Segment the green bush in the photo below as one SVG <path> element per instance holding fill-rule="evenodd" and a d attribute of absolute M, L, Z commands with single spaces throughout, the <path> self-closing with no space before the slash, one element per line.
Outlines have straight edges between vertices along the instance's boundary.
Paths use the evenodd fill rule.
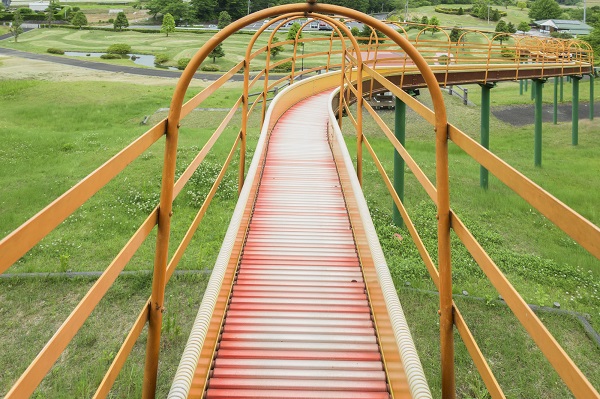
<path fill-rule="evenodd" d="M 203 71 L 212 72 L 216 72 L 220 71 L 220 69 L 219 65 L 215 64 L 204 64 L 201 66 L 201 70 Z"/>
<path fill-rule="evenodd" d="M 48 48 L 47 51 L 47 53 L 54 54 L 64 55 L 64 50 L 56 48 Z"/>
<path fill-rule="evenodd" d="M 177 68 L 180 70 L 184 70 L 187 66 L 191 59 L 189 58 L 180 58 L 177 62 Z"/>
<path fill-rule="evenodd" d="M 274 66 L 273 71 L 275 72 L 291 72 L 292 68 L 292 62 L 290 61 L 277 65 L 275 68 Z"/>
<path fill-rule="evenodd" d="M 100 56 L 100 58 L 105 59 L 120 59 L 123 57 L 119 54 L 107 53 L 109 54 L 104 54 Z"/>
<path fill-rule="evenodd" d="M 122 44 L 116 43 L 118 44 L 113 44 L 109 46 L 106 52 L 109 54 L 116 54 L 123 55 L 127 54 L 131 52 L 131 46 L 127 44 Z"/>
<path fill-rule="evenodd" d="M 157 65 L 161 65 L 167 62 L 170 58 L 168 54 L 162 53 L 158 53 L 160 54 L 156 54 L 155 57 L 154 63 Z"/>
<path fill-rule="evenodd" d="M 514 58 L 515 56 L 515 51 L 512 50 L 507 48 L 508 47 L 502 47 L 501 52 L 501 56 L 507 58 Z"/>

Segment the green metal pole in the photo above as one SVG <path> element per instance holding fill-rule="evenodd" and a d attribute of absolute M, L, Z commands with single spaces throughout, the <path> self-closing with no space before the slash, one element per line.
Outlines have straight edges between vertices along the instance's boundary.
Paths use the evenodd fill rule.
<path fill-rule="evenodd" d="M 542 158 L 542 97 L 543 79 L 534 79 L 533 84 L 532 91 L 535 91 L 535 127 L 534 150 L 534 165 L 541 168 Z"/>
<path fill-rule="evenodd" d="M 581 78 L 581 76 L 574 76 L 571 78 L 572 84 L 572 126 L 572 145 L 578 145 L 578 133 L 579 111 L 579 81 Z"/>
<path fill-rule="evenodd" d="M 595 78 L 593 74 L 590 74 L 590 101 L 589 112 L 590 110 L 589 116 L 590 120 L 594 120 L 594 84 Z"/>
<path fill-rule="evenodd" d="M 520 84 L 519 90 L 519 94 L 522 95 L 523 95 L 523 80 L 521 80 L 523 79 L 519 80 L 519 86 Z"/>
<path fill-rule="evenodd" d="M 537 90 L 536 80 L 532 80 L 531 95 L 531 100 L 534 100 L 536 97 L 536 88 Z"/>
<path fill-rule="evenodd" d="M 480 143 L 484 148 L 489 149 L 490 114 L 490 90 L 496 85 L 492 84 L 481 84 L 482 91 L 481 109 L 480 139 Z M 480 187 L 487 190 L 488 186 L 488 170 L 482 166 L 480 166 Z"/>
<path fill-rule="evenodd" d="M 395 107 L 395 136 L 402 145 L 403 147 L 405 144 L 406 122 L 406 104 L 396 96 Z M 398 152 L 394 149 L 394 188 L 401 201 L 404 202 L 405 176 L 404 177 L 405 162 Z M 393 203 L 393 220 L 395 225 L 402 228 L 404 224 L 400 213 L 395 203 Z"/>
<path fill-rule="evenodd" d="M 528 79 L 525 79 L 525 83 L 524 81 L 525 87 L 525 92 L 529 91 L 528 90 Z"/>
<path fill-rule="evenodd" d="M 562 103 L 564 100 L 563 92 L 564 76 L 561 76 L 560 79 L 560 102 Z"/>
<path fill-rule="evenodd" d="M 558 77 L 554 77 L 554 82 L 553 111 L 553 123 L 556 125 L 558 121 L 558 106 L 557 102 L 558 98 Z"/>

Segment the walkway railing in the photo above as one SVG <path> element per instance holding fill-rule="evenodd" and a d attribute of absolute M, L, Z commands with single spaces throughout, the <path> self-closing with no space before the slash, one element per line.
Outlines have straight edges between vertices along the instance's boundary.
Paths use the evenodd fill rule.
<path fill-rule="evenodd" d="M 152 293 L 140 312 L 93 397 L 106 397 L 144 327 L 148 323 L 148 334 L 143 395 L 151 398 L 155 394 L 165 287 L 204 216 L 239 146 L 239 185 L 244 182 L 249 118 L 265 119 L 267 103 L 274 89 L 315 73 L 335 71 L 331 76 L 341 93 L 333 105 L 340 124 L 345 114 L 357 131 L 357 176 L 362 179 L 362 151 L 363 145 L 375 161 L 440 293 L 440 313 L 443 398 L 455 397 L 453 327 L 457 328 L 493 398 L 504 396 L 456 305 L 452 300 L 450 238 L 452 228 L 577 398 L 596 398 L 600 396 L 529 308 L 450 207 L 448 191 L 448 138 L 551 220 L 600 260 L 600 230 L 448 122 L 439 85 L 445 85 L 460 75 L 465 82 L 472 82 L 469 73 L 484 72 L 483 82 L 500 79 L 519 79 L 527 70 L 542 76 L 591 73 L 592 51 L 586 44 L 577 41 L 545 40 L 506 35 L 502 42 L 476 32 L 463 32 L 458 42 L 441 41 L 426 40 L 428 30 L 440 28 L 426 27 L 414 36 L 396 23 L 394 28 L 358 12 L 335 6 L 312 4 L 296 4 L 271 8 L 245 17 L 220 31 L 197 52 L 183 73 L 172 99 L 169 115 L 0 242 L 0 272 L 4 272 L 164 135 L 166 139 L 160 201 L 23 374 L 7 394 L 8 399 L 27 397 L 32 394 L 133 256 L 157 225 L 157 234 Z M 372 116 L 438 208 L 438 266 L 433 262 L 362 129 L 362 109 Z M 436 186 L 432 183 L 374 110 L 364 100 L 363 81 L 376 82 L 413 109 L 434 127 L 436 139 Z M 242 69 L 245 77 L 243 92 L 221 123 L 176 181 L 175 170 L 180 121 Z M 239 121 L 241 128 L 211 189 L 173 255 L 169 258 L 169 251 L 173 202 L 233 121 Z M 194 72 L 218 44 L 244 26 L 273 16 L 270 33 L 265 25 L 253 37 L 243 60 L 185 103 L 183 99 Z M 301 37 L 301 29 L 295 39 L 274 42 L 279 28 L 287 22 L 305 18 L 306 13 L 335 27 L 329 37 Z M 375 29 L 369 38 L 353 38 L 347 26 L 326 14 L 339 15 L 365 23 Z M 401 89 L 410 85 L 430 88 L 435 110 L 430 110 Z M 270 50 L 279 45 L 293 46 L 293 56 L 275 61 Z M 254 44 L 263 32 L 269 33 L 267 44 L 255 49 Z M 289 63 L 289 73 L 273 74 Z M 415 84 L 408 81 L 411 76 L 423 79 Z M 377 38 L 376 31 L 384 32 L 386 39 Z M 357 106 L 354 115 L 349 104 L 355 101 Z M 249 94 L 262 87 L 256 97 Z"/>

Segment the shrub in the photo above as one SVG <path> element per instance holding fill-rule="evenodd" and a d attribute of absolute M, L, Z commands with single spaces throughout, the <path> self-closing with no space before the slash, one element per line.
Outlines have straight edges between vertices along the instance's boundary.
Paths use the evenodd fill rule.
<path fill-rule="evenodd" d="M 160 53 L 155 56 L 155 61 L 154 61 L 156 65 L 161 65 L 167 62 L 171 58 L 167 55 L 169 54 L 162 53 Z"/>
<path fill-rule="evenodd" d="M 514 58 L 515 56 L 515 51 L 512 50 L 506 47 L 502 47 L 501 52 L 501 56 L 507 58 Z"/>
<path fill-rule="evenodd" d="M 105 59 L 120 59 L 122 58 L 120 54 L 107 53 L 109 54 L 104 54 L 100 56 L 100 58 Z"/>
<path fill-rule="evenodd" d="M 108 21 L 108 23 L 113 24 L 114 22 L 114 18 L 109 18 Z M 101 20 L 100 22 L 102 22 Z"/>
<path fill-rule="evenodd" d="M 274 70 L 272 71 L 279 72 L 291 72 L 292 68 L 292 63 L 293 62 L 289 61 L 278 65 L 272 69 Z"/>
<path fill-rule="evenodd" d="M 220 69 L 219 65 L 213 64 L 204 64 L 201 66 L 201 70 L 203 71 L 212 72 L 216 72 L 220 71 Z"/>
<path fill-rule="evenodd" d="M 191 59 L 189 58 L 180 58 L 177 62 L 177 68 L 180 70 L 184 70 L 187 66 Z"/>
<path fill-rule="evenodd" d="M 47 53 L 54 54 L 64 55 L 64 50 L 56 48 L 48 48 L 47 51 Z"/>
<path fill-rule="evenodd" d="M 108 48 L 106 52 L 109 54 L 118 54 L 123 55 L 127 54 L 131 52 L 131 46 L 127 44 L 113 44 L 108 47 Z"/>

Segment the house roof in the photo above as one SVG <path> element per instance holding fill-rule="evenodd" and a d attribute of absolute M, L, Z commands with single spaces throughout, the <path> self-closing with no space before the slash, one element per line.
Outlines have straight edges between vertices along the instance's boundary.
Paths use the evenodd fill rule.
<path fill-rule="evenodd" d="M 592 29 L 592 27 L 586 24 L 581 21 L 575 20 L 565 20 L 552 19 L 548 20 L 543 20 L 535 21 L 535 24 L 539 26 L 548 26 L 560 31 L 567 31 L 574 34 L 589 34 Z"/>

